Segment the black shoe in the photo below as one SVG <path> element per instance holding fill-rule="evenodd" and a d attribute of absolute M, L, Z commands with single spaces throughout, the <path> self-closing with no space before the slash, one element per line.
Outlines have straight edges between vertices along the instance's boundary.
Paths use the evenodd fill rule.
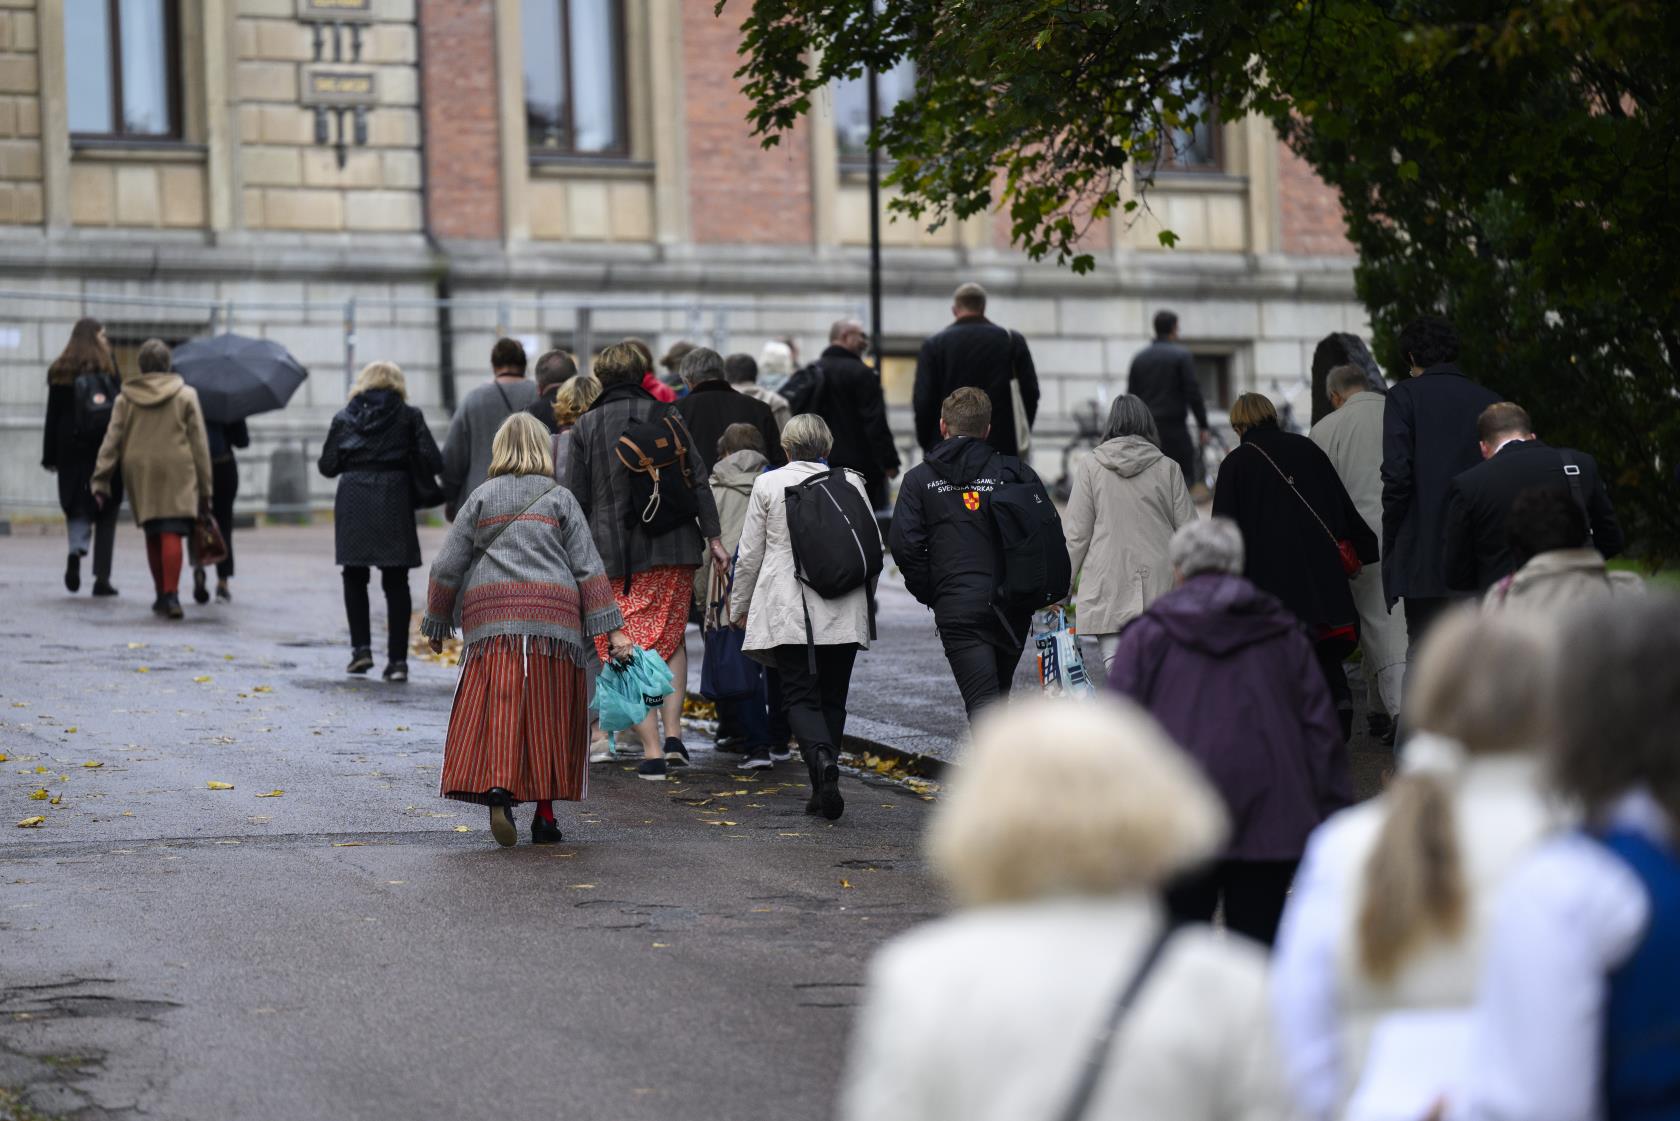
<path fill-rule="evenodd" d="M 226 581 L 218 581 L 215 591 L 215 597 L 218 602 L 231 602 L 231 594 L 229 586 Z"/>
<path fill-rule="evenodd" d="M 562 839 L 562 834 L 557 822 L 546 820 L 540 816 L 533 818 L 531 829 L 531 843 L 535 845 L 558 844 Z"/>
<path fill-rule="evenodd" d="M 666 781 L 668 774 L 667 760 L 663 758 L 657 759 L 645 759 L 639 764 L 637 769 L 638 777 L 650 781 Z"/>
<path fill-rule="evenodd" d="M 792 755 L 791 747 L 788 743 L 772 745 L 769 748 L 769 756 L 775 762 L 784 762 L 789 760 Z"/>
<path fill-rule="evenodd" d="M 115 597 L 121 593 L 110 583 L 108 579 L 96 578 L 92 590 L 92 596 L 97 597 Z"/>
<path fill-rule="evenodd" d="M 80 589 L 80 554 L 72 552 L 68 554 L 64 578 L 65 586 L 69 592 L 74 593 Z"/>
<path fill-rule="evenodd" d="M 408 679 L 408 669 L 405 661 L 392 661 L 387 664 L 382 675 L 385 681 L 395 683 L 406 683 Z"/>
<path fill-rule="evenodd" d="M 744 759 L 738 764 L 736 769 L 745 771 L 770 768 L 774 766 L 768 748 L 764 747 L 748 749 Z"/>
<path fill-rule="evenodd" d="M 669 765 L 673 767 L 688 767 L 691 761 L 688 750 L 682 741 L 674 737 L 668 737 L 664 743 L 664 753 Z"/>
<path fill-rule="evenodd" d="M 184 611 L 178 596 L 172 593 L 164 596 L 164 613 L 168 619 L 179 620 L 184 618 Z"/>
<path fill-rule="evenodd" d="M 152 612 L 157 615 L 162 616 L 166 614 L 167 610 L 167 596 L 159 595 L 154 601 L 151 607 Z"/>
<path fill-rule="evenodd" d="M 364 647 L 358 647 L 353 649 L 352 657 L 346 669 L 348 674 L 366 674 L 375 664 L 370 648 Z"/>
<path fill-rule="evenodd" d="M 716 739 L 714 743 L 714 750 L 721 753 L 741 754 L 747 751 L 744 737 L 736 736 L 727 736 Z"/>
<path fill-rule="evenodd" d="M 493 788 L 488 793 L 490 830 L 497 843 L 503 847 L 513 847 L 517 841 L 517 826 L 513 818 L 511 793 L 505 789 Z"/>
<path fill-rule="evenodd" d="M 831 821 L 841 818 L 844 810 L 844 802 L 838 786 L 839 781 L 838 758 L 833 748 L 819 745 L 817 752 L 815 799 L 822 817 Z"/>
<path fill-rule="evenodd" d="M 210 593 L 207 585 L 206 574 L 204 568 L 195 568 L 193 574 L 193 599 L 196 604 L 204 605 L 210 601 Z"/>

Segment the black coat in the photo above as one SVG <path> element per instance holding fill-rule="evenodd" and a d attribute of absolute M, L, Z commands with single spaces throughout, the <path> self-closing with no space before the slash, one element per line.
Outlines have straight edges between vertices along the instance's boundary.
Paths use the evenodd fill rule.
<path fill-rule="evenodd" d="M 1625 542 L 1594 458 L 1570 449 L 1555 449 L 1538 440 L 1509 442 L 1490 459 L 1455 477 L 1450 484 L 1443 547 L 1446 584 L 1453 590 L 1484 593 L 1523 563 L 1511 550 L 1507 536 L 1507 522 L 1512 503 L 1527 489 L 1545 487 L 1569 490 L 1570 476 L 1565 473 L 1565 458 L 1580 469 L 1578 481 L 1594 544 L 1607 559 L 1621 552 Z"/>
<path fill-rule="evenodd" d="M 1470 380 L 1454 364 L 1440 364 L 1391 387 L 1385 405 L 1382 469 L 1383 538 L 1382 559 L 1385 594 L 1390 607 L 1400 598 L 1436 598 L 1449 596 L 1442 558 L 1446 505 L 1451 479 L 1482 462 L 1476 424 L 1482 410 L 1501 399 L 1498 394 Z"/>
<path fill-rule="evenodd" d="M 939 427 L 941 405 L 947 396 L 959 388 L 973 386 L 986 390 L 993 406 L 989 445 L 1005 455 L 1018 456 L 1013 405 L 1009 385 L 1011 378 L 1018 380 L 1029 430 L 1035 421 L 1041 391 L 1028 345 L 1022 335 L 979 316 L 961 318 L 923 342 L 918 357 L 912 401 L 918 445 L 926 452 L 940 442 Z"/>
<path fill-rule="evenodd" d="M 773 412 L 768 405 L 738 391 L 725 380 L 699 382 L 676 406 L 695 443 L 703 477 L 718 460 L 718 443 L 727 427 L 736 423 L 750 424 L 759 431 L 765 442 L 765 453 L 772 464 L 778 466 L 786 462 Z"/>
<path fill-rule="evenodd" d="M 1127 392 L 1144 400 L 1160 429 L 1185 427 L 1187 412 L 1193 414 L 1200 429 L 1209 428 L 1208 415 L 1195 369 L 1193 356 L 1188 349 L 1172 341 L 1158 339 L 1133 357 L 1129 372 Z"/>
<path fill-rule="evenodd" d="M 554 407 L 556 394 L 560 383 L 556 384 L 540 390 L 537 399 L 524 410 L 544 424 L 547 430 L 552 434 L 559 430 L 554 418 Z"/>
<path fill-rule="evenodd" d="M 992 606 L 1000 575 L 999 545 L 989 508 L 991 492 L 1002 482 L 1039 481 L 1031 468 L 1015 457 L 1000 455 L 984 441 L 970 437 L 954 437 L 937 444 L 918 465 L 908 471 L 901 482 L 889 536 L 889 546 L 909 591 L 923 604 L 933 609 L 938 626 L 978 627 L 984 632 L 997 632 L 1000 644 L 1006 640 Z M 1017 641 L 1024 629 L 1024 619 L 1010 619 Z"/>
<path fill-rule="evenodd" d="M 343 566 L 414 568 L 422 563 L 410 483 L 410 460 L 417 456 L 434 475 L 442 470 L 442 457 L 420 410 L 407 404 L 394 391 L 380 389 L 359 393 L 334 417 L 317 465 L 322 475 L 339 480 L 335 502 L 336 563 Z"/>
<path fill-rule="evenodd" d="M 781 390 L 793 414 L 809 412 L 822 416 L 833 434 L 833 445 L 828 460 L 831 467 L 848 467 L 863 476 L 873 496 L 881 492 L 888 471 L 896 471 L 901 463 L 886 418 L 884 398 L 879 376 L 852 351 L 833 344 L 824 351 L 817 361 L 797 372 Z"/>
<path fill-rule="evenodd" d="M 42 467 L 55 471 L 60 507 L 67 517 L 99 518 L 99 512 L 92 497 L 91 482 L 103 434 L 83 436 L 77 432 L 75 410 L 75 392 L 73 382 L 49 382 L 46 414 L 43 433 Z M 121 470 L 111 473 L 111 503 L 106 509 L 113 509 L 123 501 Z M 115 375 L 111 375 L 112 386 L 120 385 Z"/>
<path fill-rule="evenodd" d="M 1327 455 L 1308 438 L 1269 425 L 1249 430 L 1220 466 L 1213 502 L 1213 515 L 1232 518 L 1241 529 L 1245 546 L 1245 576 L 1255 585 L 1277 597 L 1312 630 L 1356 624 L 1357 617 L 1348 578 L 1339 555 L 1338 540 L 1351 540 L 1361 560 L 1368 564 L 1378 561 L 1378 541 L 1345 489 Z M 1275 470 L 1262 451 L 1277 463 Z M 1295 492 L 1283 478 L 1293 479 Z"/>

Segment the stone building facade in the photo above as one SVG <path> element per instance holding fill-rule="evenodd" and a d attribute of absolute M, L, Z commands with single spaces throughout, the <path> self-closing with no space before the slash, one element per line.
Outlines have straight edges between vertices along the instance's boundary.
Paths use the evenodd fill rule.
<path fill-rule="evenodd" d="M 839 87 L 779 145 L 766 151 L 748 132 L 737 81 L 735 5 L 716 18 L 712 0 L 0 0 L 0 513 L 51 512 L 52 481 L 37 465 L 45 369 L 83 313 L 101 317 L 124 353 L 150 333 L 173 339 L 228 329 L 280 338 L 313 372 L 291 408 L 259 419 L 244 490 L 260 500 L 269 450 L 317 443 L 354 367 L 375 357 L 397 360 L 440 431 L 452 400 L 483 376 L 493 335 L 509 331 L 536 346 L 581 345 L 635 332 L 662 347 L 684 336 L 755 353 L 766 337 L 788 335 L 816 354 L 832 319 L 862 307 L 867 289 L 868 195 L 857 159 L 859 87 Z M 930 232 L 901 221 L 885 224 L 884 375 L 898 430 L 908 446 L 908 373 L 918 340 L 948 322 L 950 290 L 971 278 L 993 291 L 995 317 L 1027 334 L 1046 385 L 1043 454 L 1052 456 L 1078 405 L 1116 391 L 1157 307 L 1174 308 L 1216 399 L 1255 387 L 1281 398 L 1297 396 L 1315 341 L 1331 330 L 1363 330 L 1336 202 L 1262 122 L 1242 119 L 1188 137 L 1186 167 L 1162 173 L 1142 221 L 1094 230 L 1099 268 L 1087 277 L 1026 260 L 1008 245 L 1006 221 L 985 216 Z M 1164 225 L 1180 236 L 1177 249 L 1162 250 L 1154 236 Z"/>

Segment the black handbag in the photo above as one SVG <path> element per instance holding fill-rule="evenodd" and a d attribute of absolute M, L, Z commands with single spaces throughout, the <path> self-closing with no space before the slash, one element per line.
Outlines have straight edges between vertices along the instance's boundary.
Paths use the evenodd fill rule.
<path fill-rule="evenodd" d="M 409 490 L 412 504 L 415 510 L 437 507 L 445 502 L 446 498 L 442 487 L 421 454 L 418 439 L 411 441 L 408 457 Z"/>

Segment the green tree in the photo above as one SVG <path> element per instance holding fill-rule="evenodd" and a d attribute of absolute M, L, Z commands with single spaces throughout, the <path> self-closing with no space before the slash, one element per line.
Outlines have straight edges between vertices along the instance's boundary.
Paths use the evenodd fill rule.
<path fill-rule="evenodd" d="M 1405 366 L 1392 341 L 1405 321 L 1430 310 L 1451 316 L 1464 336 L 1463 367 L 1529 408 L 1545 438 L 1582 447 L 1601 458 L 1620 509 L 1654 561 L 1680 555 L 1680 404 L 1680 115 L 1672 60 L 1680 57 L 1680 4 L 1648 0 L 891 0 L 870 13 L 867 0 L 752 0 L 744 21 L 743 78 L 756 131 L 772 145 L 830 81 L 914 59 L 918 86 L 878 127 L 896 212 L 934 226 L 1000 206 L 1009 214 L 1014 241 L 1033 259 L 1051 258 L 1081 273 L 1095 266 L 1080 240 L 1090 222 L 1146 205 L 1156 169 L 1171 156 L 1173 131 L 1195 125 L 1198 105 L 1215 104 L 1225 116 L 1260 113 L 1339 195 L 1358 257 L 1356 287 L 1373 320 L 1376 350 L 1397 377 Z M 1137 189 L 1122 203 L 1124 176 Z"/>

